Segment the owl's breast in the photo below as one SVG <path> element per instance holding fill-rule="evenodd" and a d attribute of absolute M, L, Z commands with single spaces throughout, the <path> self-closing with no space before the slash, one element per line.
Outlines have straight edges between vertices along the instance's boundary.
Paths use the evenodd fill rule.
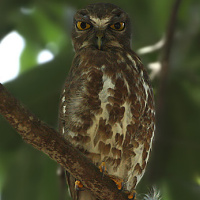
<path fill-rule="evenodd" d="M 145 80 L 143 70 L 138 71 L 133 59 L 128 58 L 127 62 L 119 57 L 114 64 L 110 63 L 99 65 L 90 65 L 80 70 L 76 70 L 76 75 L 75 79 L 72 78 L 68 91 L 68 96 L 66 95 L 65 103 L 63 107 L 64 119 L 64 127 L 63 131 L 65 135 L 72 143 L 89 157 L 96 165 L 100 165 L 103 160 L 107 165 L 108 173 L 116 176 L 123 177 L 128 183 L 127 189 L 129 190 L 136 185 L 142 176 L 147 163 L 154 130 L 154 116 L 153 97 L 151 88 Z"/>

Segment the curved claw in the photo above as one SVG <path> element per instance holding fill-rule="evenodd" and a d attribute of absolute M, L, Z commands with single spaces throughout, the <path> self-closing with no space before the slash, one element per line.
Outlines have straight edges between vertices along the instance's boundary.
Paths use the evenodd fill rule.
<path fill-rule="evenodd" d="M 131 192 L 126 192 L 128 195 L 128 199 L 132 200 L 136 200 L 136 191 L 134 190 Z"/>
<path fill-rule="evenodd" d="M 118 177 L 110 175 L 108 175 L 110 178 L 111 179 L 114 181 L 117 186 L 118 190 L 122 190 L 122 189 L 124 185 L 123 179 L 121 179 Z"/>
<path fill-rule="evenodd" d="M 103 174 L 107 172 L 105 161 L 104 163 L 103 161 L 99 167 L 101 173 L 102 171 Z"/>
<path fill-rule="evenodd" d="M 120 178 L 116 176 L 110 175 L 108 175 L 110 179 L 114 181 L 117 186 L 118 190 L 123 190 L 124 184 L 124 183 L 123 179 Z M 134 189 L 132 192 L 126 191 L 124 192 L 128 195 L 128 199 L 131 200 L 136 200 L 136 192 Z M 104 173 L 103 174 L 103 175 L 106 174 L 107 174 L 107 170 L 105 162 L 102 162 L 100 166 L 99 165 L 100 172 Z"/>
<path fill-rule="evenodd" d="M 75 183 L 75 189 L 79 191 L 83 191 L 84 189 L 84 187 L 82 183 L 78 180 L 76 180 Z"/>

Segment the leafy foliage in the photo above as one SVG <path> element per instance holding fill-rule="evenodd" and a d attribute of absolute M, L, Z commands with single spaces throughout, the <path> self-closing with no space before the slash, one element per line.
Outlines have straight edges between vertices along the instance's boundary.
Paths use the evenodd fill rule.
<path fill-rule="evenodd" d="M 200 147 L 200 131 L 199 127 L 200 117 L 200 59 L 199 55 L 200 31 L 200 0 L 184 0 L 181 5 L 179 12 L 169 70 L 166 94 L 165 107 L 162 119 L 161 129 L 157 132 L 155 141 L 158 145 L 153 149 L 152 158 L 145 175 L 139 186 L 139 193 L 147 193 L 154 183 L 161 192 L 163 200 L 173 200 L 186 199 L 195 200 L 200 198 L 200 161 L 199 157 Z M 21 0 L 0 1 L 0 39 L 13 30 L 17 31 L 25 38 L 26 46 L 21 57 L 21 67 L 20 76 L 12 82 L 7 83 L 6 87 L 34 113 L 42 120 L 57 128 L 59 95 L 73 57 L 73 53 L 70 38 L 71 22 L 74 10 L 81 8 L 90 3 L 99 2 L 90 0 L 84 1 L 40 1 L 33 0 L 25 1 Z M 51 199 L 60 199 L 60 187 L 59 178 L 56 173 L 57 164 L 42 154 L 23 142 L 21 138 L 14 132 L 4 119 L 0 118 L 0 196 L 2 200 Z M 128 12 L 133 22 L 133 50 L 154 44 L 165 34 L 173 1 L 169 0 L 158 1 L 154 0 L 131 1 L 127 0 L 121 1 L 108 0 L 103 2 L 110 2 L 118 5 Z M 49 49 L 55 56 L 53 61 L 38 66 L 36 58 L 41 49 Z M 140 56 L 145 64 L 158 61 L 162 51 L 158 50 L 154 52 Z M 155 77 L 153 84 L 156 92 L 159 86 L 159 78 Z"/>

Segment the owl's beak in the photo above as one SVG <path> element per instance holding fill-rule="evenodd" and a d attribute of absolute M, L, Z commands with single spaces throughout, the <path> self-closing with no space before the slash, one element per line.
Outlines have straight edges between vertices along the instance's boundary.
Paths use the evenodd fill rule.
<path fill-rule="evenodd" d="M 102 49 L 102 45 L 104 36 L 103 32 L 99 32 L 96 34 L 97 40 L 97 46 L 100 51 Z"/>
<path fill-rule="evenodd" d="M 102 46 L 102 38 L 100 37 L 98 37 L 97 42 L 98 49 L 100 50 Z"/>

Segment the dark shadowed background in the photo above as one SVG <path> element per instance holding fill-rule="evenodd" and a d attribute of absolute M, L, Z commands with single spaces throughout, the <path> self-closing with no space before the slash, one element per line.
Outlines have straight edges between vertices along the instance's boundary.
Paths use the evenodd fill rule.
<path fill-rule="evenodd" d="M 138 193 L 147 193 L 150 188 L 155 185 L 161 192 L 164 200 L 200 200 L 200 72 L 200 0 L 183 0 L 180 6 L 178 14 L 168 73 L 166 77 L 167 85 L 165 93 L 164 110 L 162 111 L 160 128 L 157 133 L 151 158 L 144 177 L 138 186 Z M 15 30 L 24 38 L 26 45 L 21 55 L 19 76 L 14 80 L 5 84 L 8 90 L 19 99 L 38 117 L 57 129 L 58 121 L 58 105 L 60 92 L 73 58 L 73 51 L 70 36 L 71 22 L 75 11 L 91 3 L 100 1 L 84 0 L 56 0 L 41 1 L 33 0 L 0 0 L 0 41 L 8 34 Z M 1 116 L 0 118 L 0 200 L 63 200 L 60 196 L 61 190 L 59 177 L 57 173 L 57 164 L 42 153 L 23 142 L 21 138 Z M 154 45 L 158 43 L 165 35 L 168 21 L 175 0 L 109 0 L 104 2 L 109 2 L 118 5 L 130 15 L 133 29 L 132 44 L 134 50 L 140 52 L 140 57 L 151 75 L 155 95 L 157 98 L 160 81 L 159 76 L 159 61 L 161 54 L 161 49 L 153 50 Z M 44 64 L 37 64 L 37 54 L 44 49 L 51 51 L 54 56 L 53 60 Z M 150 46 L 147 54 L 143 48 Z"/>

